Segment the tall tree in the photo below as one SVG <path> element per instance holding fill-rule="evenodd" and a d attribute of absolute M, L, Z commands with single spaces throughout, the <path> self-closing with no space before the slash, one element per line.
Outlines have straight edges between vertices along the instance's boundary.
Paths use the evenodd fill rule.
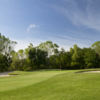
<path fill-rule="evenodd" d="M 72 56 L 72 60 L 71 65 L 74 69 L 78 69 L 80 67 L 79 62 L 80 57 L 79 52 L 79 48 L 76 44 L 72 47 L 74 47 L 74 52 Z"/>
<path fill-rule="evenodd" d="M 84 58 L 86 66 L 85 68 L 93 68 L 98 67 L 99 63 L 98 58 L 99 60 L 97 53 L 96 55 L 95 51 L 90 48 L 87 48 L 86 52 L 85 53 Z"/>
<path fill-rule="evenodd" d="M 31 60 L 31 64 L 34 70 L 34 66 L 37 66 L 38 70 L 40 66 L 40 65 L 45 63 L 47 55 L 47 52 L 40 49 L 33 47 L 35 48 L 31 48 L 29 51 L 29 59 Z"/>
<path fill-rule="evenodd" d="M 54 50 L 56 54 L 57 52 L 57 48 L 59 48 L 59 47 L 55 42 L 54 45 L 52 41 L 46 41 L 46 42 L 39 44 L 39 46 L 37 48 L 41 49 L 47 52 L 48 52 L 48 57 L 50 57 L 53 53 L 54 55 Z"/>
<path fill-rule="evenodd" d="M 100 58 L 100 41 L 96 41 L 98 42 L 93 43 L 91 47 L 93 47 L 91 48 L 95 50 L 95 51 L 99 56 Z"/>
<path fill-rule="evenodd" d="M 8 38 L 4 37 L 6 36 L 1 35 L 1 32 L 0 35 L 0 55 L 2 55 L 3 53 L 4 57 L 5 55 L 8 61 L 8 65 L 10 66 L 11 62 L 11 52 L 14 48 L 14 46 L 18 43 L 14 41 L 12 41 Z M 2 57 L 1 56 L 1 58 L 2 58 Z M 0 58 L 0 60 L 1 60 L 1 59 Z"/>

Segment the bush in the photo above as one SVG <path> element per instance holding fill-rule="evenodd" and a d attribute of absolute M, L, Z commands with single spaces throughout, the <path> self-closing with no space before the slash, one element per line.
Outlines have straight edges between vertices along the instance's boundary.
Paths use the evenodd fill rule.
<path fill-rule="evenodd" d="M 87 68 L 92 68 L 93 66 L 93 64 L 92 63 L 88 63 L 87 66 Z"/>
<path fill-rule="evenodd" d="M 80 64 L 77 62 L 71 62 L 71 67 L 74 69 L 80 69 Z"/>
<path fill-rule="evenodd" d="M 71 69 L 71 64 L 66 64 L 66 69 Z"/>
<path fill-rule="evenodd" d="M 31 71 L 31 67 L 26 67 L 28 68 L 24 69 L 24 71 Z"/>

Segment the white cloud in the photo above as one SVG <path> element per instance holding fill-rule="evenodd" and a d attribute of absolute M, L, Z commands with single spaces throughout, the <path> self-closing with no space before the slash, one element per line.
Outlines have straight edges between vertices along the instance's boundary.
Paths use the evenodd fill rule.
<path fill-rule="evenodd" d="M 87 37 L 88 40 L 91 39 L 99 40 L 99 37 L 95 37 L 91 35 L 87 34 L 83 34 L 85 33 L 81 31 L 72 30 L 68 29 L 67 28 L 66 33 L 72 34 L 76 34 L 76 36 L 79 36 L 83 38 L 84 36 L 85 40 Z M 99 36 L 100 36 L 100 35 L 99 34 Z M 81 39 L 80 38 L 80 40 L 81 40 Z"/>
<path fill-rule="evenodd" d="M 27 32 L 29 32 L 31 28 L 36 28 L 38 26 L 34 24 L 32 24 L 27 28 Z"/>
<path fill-rule="evenodd" d="M 80 8 L 75 1 L 76 0 L 70 0 L 72 1 L 66 0 L 64 1 L 68 1 L 64 3 L 66 3 L 66 7 L 60 6 L 54 6 L 53 8 L 57 10 L 60 14 L 63 14 L 67 18 L 75 25 L 79 27 L 84 26 L 84 27 L 94 29 L 100 31 L 100 15 L 99 11 L 96 10 L 99 8 L 94 7 L 93 4 L 95 1 L 92 0 L 90 3 L 90 0 L 88 0 L 86 1 L 85 10 L 81 10 Z"/>
<path fill-rule="evenodd" d="M 60 36 L 59 34 L 60 37 L 48 37 L 48 40 L 52 41 L 53 43 L 57 43 L 59 47 L 60 50 L 63 46 L 65 50 L 68 51 L 69 51 L 71 46 L 72 48 L 74 44 L 76 44 L 81 48 L 86 47 L 90 47 L 91 45 L 92 44 L 88 42 L 90 41 L 86 41 L 82 40 L 84 41 L 74 38 L 68 37 L 66 35 L 66 38 L 64 34 L 64 38 L 61 38 L 61 34 Z M 62 37 L 63 37 L 63 36 L 62 35 Z M 81 42 L 80 43 L 80 41 L 81 41 Z"/>

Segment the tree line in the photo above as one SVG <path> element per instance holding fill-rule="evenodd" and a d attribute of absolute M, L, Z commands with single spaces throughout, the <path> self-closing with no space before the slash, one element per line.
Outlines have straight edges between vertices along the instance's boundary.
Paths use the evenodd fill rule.
<path fill-rule="evenodd" d="M 20 49 L 17 53 L 14 49 L 14 48 L 17 43 L 16 41 L 12 41 L 8 38 L 7 38 L 0 33 L 0 71 L 17 70 L 27 71 L 41 69 L 76 69 L 80 69 L 95 68 L 99 68 L 100 66 L 100 41 L 98 41 L 92 44 L 91 47 L 87 48 L 81 48 L 76 45 L 76 43 L 72 48 L 71 46 L 70 51 L 65 51 L 64 47 L 63 49 L 62 47 L 60 51 L 59 48 L 59 46 L 51 41 L 47 41 L 39 44 L 38 46 L 34 47 L 32 43 L 25 49 Z"/>

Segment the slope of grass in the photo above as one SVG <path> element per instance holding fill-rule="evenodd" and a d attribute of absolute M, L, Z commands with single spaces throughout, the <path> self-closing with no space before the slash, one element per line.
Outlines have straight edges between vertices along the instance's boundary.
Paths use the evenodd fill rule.
<path fill-rule="evenodd" d="M 0 100 L 99 100 L 100 98 L 100 94 L 99 96 L 100 90 L 100 73 L 75 73 L 76 71 L 42 71 L 37 72 L 39 71 L 35 72 L 13 72 L 16 73 L 20 73 L 20 75 L 19 76 L 15 76 L 0 78 Z M 2 86 L 6 86 L 6 88 L 4 87 L 5 89 L 2 88 Z M 12 87 L 9 85 L 12 85 L 13 83 L 13 87 Z M 24 85 L 25 83 L 27 85 Z M 10 88 L 8 88 L 9 86 L 10 86 Z M 7 85 L 6 83 L 7 81 Z M 23 85 L 21 85 L 22 83 Z M 15 88 L 16 87 L 18 88 Z"/>
<path fill-rule="evenodd" d="M 47 80 L 47 79 L 59 74 L 67 72 L 65 71 L 38 71 L 28 72 L 20 71 L 16 71 L 12 73 L 9 74 L 12 75 L 18 74 L 17 75 L 17 76 L 2 77 L 0 77 L 0 92 L 5 91 L 7 91 L 16 89 L 24 87 L 35 84 L 42 81 Z"/>

